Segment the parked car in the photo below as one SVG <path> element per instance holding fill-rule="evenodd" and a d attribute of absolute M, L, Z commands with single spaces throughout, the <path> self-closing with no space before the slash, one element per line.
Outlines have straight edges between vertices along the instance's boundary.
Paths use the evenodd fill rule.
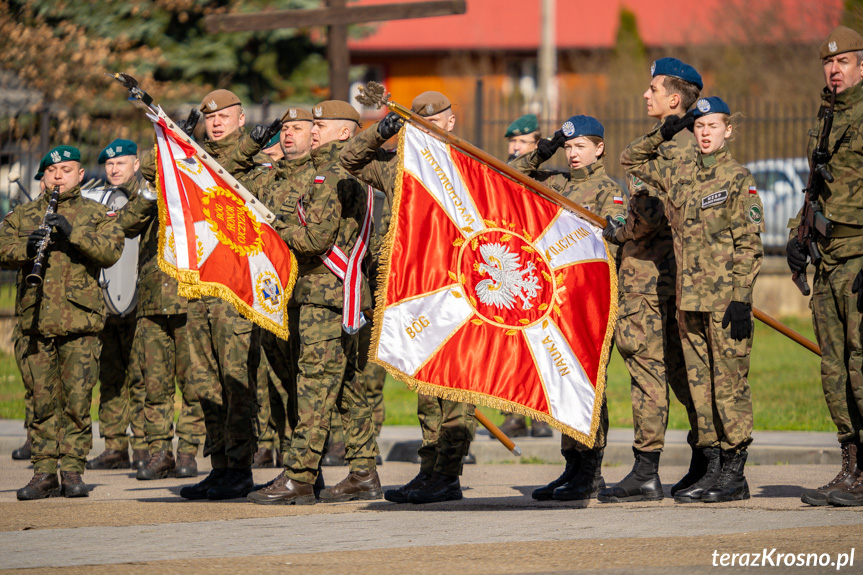
<path fill-rule="evenodd" d="M 794 217 L 802 206 L 804 197 L 802 192 L 808 182 L 809 168 L 807 158 L 790 158 L 768 159 L 751 162 L 746 165 L 754 177 L 763 205 L 766 231 L 762 236 L 765 253 L 783 254 L 788 236 L 787 222 Z"/>

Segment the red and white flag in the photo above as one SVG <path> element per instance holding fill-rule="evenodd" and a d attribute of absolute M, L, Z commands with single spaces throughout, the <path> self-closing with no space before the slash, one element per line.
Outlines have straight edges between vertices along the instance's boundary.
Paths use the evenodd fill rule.
<path fill-rule="evenodd" d="M 417 392 L 521 413 L 546 422 L 589 446 L 593 444 L 596 434 L 617 307 L 617 281 L 613 263 L 598 227 L 536 194 L 456 148 L 408 124 L 401 133 L 399 145 L 399 174 L 393 205 L 393 218 L 385 245 L 383 268 L 387 274 L 379 293 L 375 321 L 373 359 Z"/>
<path fill-rule="evenodd" d="M 157 141 L 158 201 L 160 224 L 160 267 L 178 280 L 180 295 L 189 298 L 213 295 L 232 303 L 241 314 L 262 327 L 285 339 L 288 335 L 287 303 L 296 281 L 297 262 L 286 244 L 262 215 L 260 203 L 193 141 L 187 137 L 159 110 L 159 116 L 148 115 L 154 123 Z"/>

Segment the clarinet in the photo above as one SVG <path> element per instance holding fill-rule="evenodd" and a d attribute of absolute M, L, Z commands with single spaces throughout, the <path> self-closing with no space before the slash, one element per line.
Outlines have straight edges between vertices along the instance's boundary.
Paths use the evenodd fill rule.
<path fill-rule="evenodd" d="M 25 281 L 30 287 L 36 287 L 42 284 L 44 272 L 43 264 L 47 251 L 50 240 L 50 227 L 46 223 L 47 216 L 56 212 L 57 205 L 60 192 L 60 186 L 58 185 L 53 188 L 49 201 L 49 204 L 39 228 L 48 230 L 38 247 L 31 273 L 26 276 Z"/>

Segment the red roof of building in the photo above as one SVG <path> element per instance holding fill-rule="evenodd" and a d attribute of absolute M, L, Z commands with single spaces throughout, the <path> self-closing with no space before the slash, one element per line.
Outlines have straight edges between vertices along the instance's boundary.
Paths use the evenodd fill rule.
<path fill-rule="evenodd" d="M 640 37 L 649 48 L 695 44 L 726 44 L 735 42 L 782 43 L 820 43 L 840 21 L 843 0 L 699 0 L 558 0 L 556 6 L 556 36 L 559 49 L 608 49 L 614 46 L 622 8 L 635 14 Z M 418 52 L 462 50 L 473 51 L 507 50 L 512 51 L 535 51 L 539 45 L 541 0 L 467 0 L 467 13 L 462 15 L 374 23 L 376 31 L 364 39 L 352 39 L 348 44 L 353 53 L 370 53 L 395 51 Z M 354 5 L 385 4 L 407 0 L 358 0 Z"/>

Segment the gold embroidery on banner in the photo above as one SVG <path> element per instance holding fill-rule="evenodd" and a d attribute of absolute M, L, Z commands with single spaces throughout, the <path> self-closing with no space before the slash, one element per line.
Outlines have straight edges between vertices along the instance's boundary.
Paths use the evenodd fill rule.
<path fill-rule="evenodd" d="M 239 255 L 246 257 L 259 254 L 263 251 L 263 237 L 261 232 L 260 223 L 246 206 L 243 200 L 230 191 L 219 186 L 213 186 L 205 190 L 201 200 L 203 206 L 202 211 L 206 220 L 219 242 L 226 246 Z M 229 202 L 217 202 L 217 198 L 225 198 Z M 236 242 L 232 237 L 236 237 Z"/>
<path fill-rule="evenodd" d="M 175 160 L 176 165 L 183 171 L 190 175 L 200 175 L 204 169 L 203 165 L 197 158 L 193 157 L 194 158 Z"/>

